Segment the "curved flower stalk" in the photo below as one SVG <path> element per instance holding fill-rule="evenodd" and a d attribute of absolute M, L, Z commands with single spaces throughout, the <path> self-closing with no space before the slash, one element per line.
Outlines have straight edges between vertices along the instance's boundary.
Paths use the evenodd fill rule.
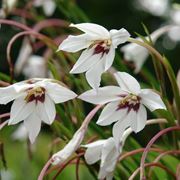
<path fill-rule="evenodd" d="M 134 62 L 135 68 L 134 72 L 137 73 L 140 71 L 143 65 L 147 58 L 148 58 L 149 54 L 148 50 L 146 48 L 134 43 L 130 43 L 124 46 L 120 49 L 124 54 L 124 58 L 125 60 Z M 156 43 L 157 39 L 161 36 L 166 33 L 170 33 L 175 27 L 175 29 L 178 28 L 180 29 L 177 25 L 168 25 L 163 27 L 162 27 L 158 29 L 152 33 L 150 35 L 151 39 L 153 43 Z M 142 39 L 138 37 L 136 40 L 142 41 Z M 147 39 L 148 41 L 148 37 L 144 37 Z"/>
<path fill-rule="evenodd" d="M 74 27 L 84 32 L 84 34 L 73 36 L 71 35 L 61 43 L 57 51 L 61 50 L 69 52 L 76 52 L 85 49 L 70 72 L 71 73 L 76 74 L 86 72 L 86 78 L 89 84 L 92 88 L 97 89 L 100 85 L 101 77 L 102 73 L 109 69 L 111 66 L 113 62 L 115 55 L 115 50 L 119 44 L 125 43 L 130 36 L 130 34 L 124 28 L 117 30 L 113 29 L 109 31 L 103 27 L 99 25 L 91 23 L 83 23 L 79 24 L 71 24 L 70 27 Z"/>
<path fill-rule="evenodd" d="M 61 150 L 53 155 L 51 159 L 52 159 L 52 164 L 54 165 L 59 164 L 59 165 L 66 161 L 79 147 L 81 145 L 82 141 L 83 140 L 89 124 L 91 120 L 96 113 L 102 106 L 100 105 L 96 107 L 95 107 L 88 115 L 83 122 L 81 126 L 76 132 L 73 137 L 65 147 Z"/>
<path fill-rule="evenodd" d="M 46 16 L 50 16 L 53 15 L 54 12 L 56 8 L 56 5 L 54 1 L 52 0 L 34 0 L 34 6 L 37 7 L 41 7 L 41 5 Z"/>
<path fill-rule="evenodd" d="M 90 90 L 82 94 L 78 98 L 83 100 L 95 104 L 103 104 L 108 103 L 103 110 L 97 122 L 98 125 L 104 126 L 109 125 L 116 122 L 113 127 L 113 135 L 118 145 L 120 140 L 121 142 L 122 135 L 124 131 L 127 127 L 132 127 L 133 131 L 137 133 L 143 129 L 146 123 L 147 118 L 147 114 L 145 106 L 151 111 L 158 109 L 166 109 L 165 105 L 158 94 L 154 92 L 150 89 L 141 89 L 139 83 L 130 75 L 124 72 L 118 72 L 114 74 L 117 81 L 120 87 L 114 86 L 108 86 L 98 89 L 98 91 Z"/>
<path fill-rule="evenodd" d="M 10 125 L 16 124 L 24 120 L 24 124 L 28 132 L 28 136 L 32 144 L 34 142 L 41 128 L 41 121 L 47 124 L 52 124 L 55 118 L 56 113 L 55 106 L 56 103 L 61 103 L 67 101 L 76 97 L 75 93 L 58 83 L 58 81 L 47 79 L 34 78 L 29 80 L 24 81 L 8 86 L 9 87 L 0 88 L 0 104 L 6 104 L 14 100 L 11 108 L 10 115 L 10 119 L 8 123 Z"/>

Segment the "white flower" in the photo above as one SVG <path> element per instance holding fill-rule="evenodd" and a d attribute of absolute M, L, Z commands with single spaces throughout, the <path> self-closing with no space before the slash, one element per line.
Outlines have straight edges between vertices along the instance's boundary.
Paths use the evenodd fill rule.
<path fill-rule="evenodd" d="M 24 120 L 24 124 L 28 132 L 29 138 L 32 144 L 35 140 L 35 139 L 39 133 L 41 126 L 41 121 L 45 122 L 46 124 L 50 124 L 54 121 L 56 113 L 55 106 L 56 103 L 61 103 L 67 101 L 76 97 L 75 93 L 59 84 L 57 81 L 49 79 L 41 79 L 36 78 L 28 80 L 17 83 L 4 88 L 0 88 L 0 104 L 6 104 L 13 100 L 14 100 L 11 108 L 10 115 L 9 125 L 16 124 Z"/>
<path fill-rule="evenodd" d="M 23 69 L 23 74 L 28 78 L 32 78 L 36 77 L 41 78 L 47 77 L 48 72 L 47 74 L 46 60 L 41 56 L 35 55 L 31 55 L 28 59 L 26 64 L 25 65 Z"/>
<path fill-rule="evenodd" d="M 114 86 L 108 86 L 98 89 L 98 91 L 90 90 L 86 92 L 79 96 L 79 98 L 85 101 L 95 104 L 103 104 L 108 103 L 103 110 L 97 122 L 98 125 L 104 126 L 112 124 L 114 122 L 116 122 L 113 127 L 113 135 L 117 142 L 118 143 L 121 139 L 122 135 L 124 131 L 127 127 L 131 127 L 134 132 L 138 132 L 144 128 L 147 118 L 147 114 L 146 110 L 144 106 L 145 106 L 151 111 L 158 109 L 166 109 L 165 105 L 158 94 L 149 89 L 141 89 L 139 84 L 134 77 L 124 72 L 115 72 L 115 77 L 120 87 Z"/>
<path fill-rule="evenodd" d="M 82 146 L 87 148 L 87 149 L 85 153 L 85 159 L 87 163 L 91 165 L 92 164 L 96 163 L 99 160 L 101 160 L 99 173 L 98 175 L 98 179 L 102 179 L 106 178 L 106 180 L 111 180 L 113 177 L 113 172 L 116 166 L 116 164 L 118 160 L 118 158 L 122 150 L 122 146 L 121 145 L 118 149 L 113 138 L 112 137 L 105 140 L 99 140 L 95 142 Z"/>
<path fill-rule="evenodd" d="M 19 54 L 16 60 L 15 65 L 15 72 L 16 74 L 20 74 L 20 73 L 24 67 L 27 63 L 27 61 L 31 55 L 33 51 L 32 47 L 31 46 L 30 42 L 28 38 L 24 38 L 23 43 L 22 41 L 22 45 L 20 49 Z"/>
<path fill-rule="evenodd" d="M 143 10 L 148 12 L 152 14 L 153 15 L 158 16 L 162 16 L 166 15 L 167 12 L 169 7 L 169 0 L 138 0 L 138 2 L 140 6 L 137 6 L 137 1 L 136 4 L 135 4 L 137 8 L 139 8 L 143 9 Z"/>
<path fill-rule="evenodd" d="M 130 43 L 126 45 L 121 48 L 121 50 L 124 54 L 124 56 L 125 60 L 134 62 L 135 67 L 135 71 L 133 72 L 137 73 L 141 70 L 142 66 L 149 55 L 148 50 L 145 48 L 137 44 L 133 43 Z M 142 41 L 140 38 L 136 38 L 137 40 Z"/>
<path fill-rule="evenodd" d="M 88 82 L 92 88 L 97 89 L 100 85 L 101 78 L 101 74 L 111 67 L 112 64 L 115 56 L 115 50 L 119 44 L 126 42 L 130 35 L 125 29 L 116 30 L 114 29 L 109 31 L 103 27 L 99 25 L 91 23 L 82 23 L 80 24 L 71 24 L 70 27 L 74 27 L 79 29 L 84 32 L 84 34 L 73 36 L 71 35 L 61 43 L 58 49 L 59 50 L 61 50 L 69 52 L 77 52 L 77 51 L 85 49 L 70 72 L 74 74 L 86 72 L 86 78 Z"/>
<path fill-rule="evenodd" d="M 50 16 L 53 15 L 54 12 L 56 8 L 56 5 L 54 1 L 52 0 L 35 0 L 34 2 L 34 6 L 37 7 L 43 6 L 42 7 L 46 16 Z"/>
<path fill-rule="evenodd" d="M 74 135 L 73 137 L 69 142 L 63 149 L 56 153 L 52 156 L 52 164 L 54 165 L 59 164 L 59 165 L 65 162 L 79 147 L 84 137 L 84 136 L 86 129 L 82 129 L 80 128 Z"/>
<path fill-rule="evenodd" d="M 17 130 L 13 132 L 12 137 L 13 140 L 18 140 L 23 141 L 27 139 L 28 135 L 28 133 L 26 127 L 25 128 L 24 124 L 20 124 L 20 126 L 16 129 Z"/>

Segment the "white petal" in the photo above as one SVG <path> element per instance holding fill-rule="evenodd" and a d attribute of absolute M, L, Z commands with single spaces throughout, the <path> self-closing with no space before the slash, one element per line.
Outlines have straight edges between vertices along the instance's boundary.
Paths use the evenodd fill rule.
<path fill-rule="evenodd" d="M 48 95 L 47 96 L 46 94 L 44 103 L 38 102 L 37 107 L 36 105 L 37 110 L 37 114 L 41 120 L 42 121 L 43 121 L 48 124 L 52 124 L 53 120 L 54 121 L 56 114 L 55 106 L 53 101 L 52 101 Z"/>
<path fill-rule="evenodd" d="M 91 148 L 95 148 L 99 146 L 102 146 L 105 142 L 107 140 L 99 140 L 85 145 L 82 145 L 82 147 Z"/>
<path fill-rule="evenodd" d="M 93 89 L 90 90 L 85 92 L 79 96 L 78 97 L 78 98 L 83 100 L 87 102 L 89 102 L 95 104 L 104 104 L 108 102 L 120 100 L 122 98 L 118 96 L 121 94 L 122 94 L 122 92 L 120 88 L 116 86 L 107 86 L 105 87 L 99 88 L 98 91 L 97 91 Z"/>
<path fill-rule="evenodd" d="M 101 54 L 92 54 L 94 53 L 94 49 L 92 48 L 90 49 L 84 50 L 79 58 L 76 63 L 71 70 L 70 73 L 76 74 L 77 73 L 81 73 L 87 71 L 89 69 L 100 60 L 101 56 Z"/>
<path fill-rule="evenodd" d="M 101 162 L 101 167 L 105 166 L 103 165 L 109 163 L 106 161 L 108 156 L 109 156 L 110 152 L 112 151 L 115 146 L 113 138 L 111 137 L 112 138 L 108 138 L 105 142 L 102 149 Z"/>
<path fill-rule="evenodd" d="M 166 109 L 166 107 L 161 98 L 158 94 L 154 92 L 150 89 L 142 89 L 139 95 L 142 98 L 141 101 L 150 111 L 153 111 L 157 109 Z"/>
<path fill-rule="evenodd" d="M 100 85 L 101 77 L 102 73 L 105 72 L 105 64 L 104 57 L 101 59 L 100 59 L 98 63 L 97 63 L 86 72 L 86 78 L 89 84 L 92 88 L 97 90 Z"/>
<path fill-rule="evenodd" d="M 98 125 L 104 126 L 112 124 L 112 123 L 122 119 L 126 115 L 127 111 L 126 109 L 118 110 L 117 111 L 118 107 L 119 101 L 114 101 L 116 102 L 112 102 L 106 105 L 99 117 L 99 118 L 97 122 Z"/>
<path fill-rule="evenodd" d="M 69 26 L 77 28 L 86 33 L 92 36 L 94 36 L 98 38 L 102 38 L 107 39 L 105 38 L 109 39 L 110 36 L 108 30 L 106 29 L 102 26 L 96 24 L 90 23 L 82 23 L 78 24 L 72 24 Z"/>
<path fill-rule="evenodd" d="M 98 179 L 101 180 L 102 180 L 108 176 L 109 172 L 108 172 L 102 167 L 101 166 L 98 174 Z M 111 180 L 111 179 L 110 178 L 110 180 Z"/>
<path fill-rule="evenodd" d="M 0 89 L 0 104 L 6 104 L 15 99 L 18 94 L 15 90 L 13 85 L 10 86 L 1 88 Z"/>
<path fill-rule="evenodd" d="M 140 91 L 140 86 L 137 80 L 129 74 L 125 72 L 118 72 L 114 74 L 117 81 L 119 85 L 122 89 L 131 93 L 133 93 L 137 95 Z"/>
<path fill-rule="evenodd" d="M 105 56 L 106 60 L 104 61 L 106 61 L 105 66 L 105 71 L 109 69 L 112 65 L 115 57 L 115 50 L 111 45 L 111 47 L 107 55 Z"/>
<path fill-rule="evenodd" d="M 24 99 L 24 97 L 21 97 L 17 99 L 13 102 L 10 113 L 10 119 L 8 124 L 10 125 L 15 124 L 25 119 L 33 112 L 35 107 L 35 103 L 33 102 L 31 102 L 27 103 Z"/>
<path fill-rule="evenodd" d="M 50 16 L 53 14 L 56 8 L 56 7 L 55 3 L 51 0 L 47 0 L 43 2 L 43 8 L 45 15 Z"/>
<path fill-rule="evenodd" d="M 121 48 L 121 50 L 124 54 L 124 56 L 125 60 L 129 61 L 133 61 L 135 66 L 135 73 L 137 73 L 141 70 L 142 66 L 147 58 L 149 54 L 148 55 L 148 51 L 147 49 L 143 47 L 133 43 L 130 43 L 126 45 Z"/>
<path fill-rule="evenodd" d="M 56 103 L 61 103 L 67 101 L 71 99 L 74 99 L 77 95 L 72 91 L 67 88 L 64 87 L 56 83 L 48 82 L 46 83 L 46 87 L 45 87 L 47 91 L 47 93 L 52 100 Z"/>
<path fill-rule="evenodd" d="M 102 146 L 97 146 L 95 147 L 91 147 L 87 149 L 84 156 L 87 163 L 89 164 L 93 164 L 99 160 L 101 156 L 101 152 Z"/>
<path fill-rule="evenodd" d="M 30 138 L 31 143 L 34 143 L 35 140 L 40 131 L 41 127 L 41 121 L 37 115 L 35 111 L 34 113 L 31 114 L 28 118 L 24 120 L 24 124 L 28 132 L 29 140 Z"/>
<path fill-rule="evenodd" d="M 140 105 L 140 107 L 138 111 L 139 112 L 135 112 L 134 117 L 135 118 L 131 119 L 131 127 L 133 131 L 137 133 L 138 132 L 142 130 L 145 126 L 147 118 L 147 112 L 144 106 L 142 105 Z"/>
<path fill-rule="evenodd" d="M 129 32 L 125 29 L 123 28 L 119 30 L 116 30 L 114 29 L 110 31 L 110 35 L 112 40 L 112 43 L 115 49 L 119 44 L 121 44 L 127 41 L 130 36 Z"/>
<path fill-rule="evenodd" d="M 90 46 L 92 42 L 91 43 L 91 39 L 87 34 L 83 34 L 81 35 L 73 36 L 71 35 L 66 38 L 60 45 L 58 48 L 58 51 L 61 50 L 69 52 L 76 52 L 80 50 L 84 49 Z"/>
<path fill-rule="evenodd" d="M 113 127 L 113 136 L 117 145 L 119 145 L 119 143 L 122 139 L 122 136 L 126 128 L 130 126 L 130 124 L 131 120 L 135 117 L 133 117 L 134 115 L 134 111 L 130 111 L 127 115 L 128 116 L 125 116 L 123 120 L 116 122 Z"/>

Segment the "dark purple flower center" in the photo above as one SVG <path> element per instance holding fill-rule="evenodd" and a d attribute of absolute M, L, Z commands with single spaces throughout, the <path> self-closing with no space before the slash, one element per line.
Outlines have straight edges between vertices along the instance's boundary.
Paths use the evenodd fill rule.
<path fill-rule="evenodd" d="M 35 102 L 37 105 L 38 101 L 42 103 L 45 101 L 45 88 L 41 87 L 37 87 L 33 88 L 29 88 L 27 91 L 27 97 L 26 95 L 25 100 L 28 104 L 28 102 L 36 101 Z"/>
<path fill-rule="evenodd" d="M 130 95 L 125 95 L 121 96 L 123 95 L 120 96 L 123 97 L 123 98 L 120 102 L 118 106 L 117 110 L 124 109 L 126 108 L 128 113 L 132 110 L 135 110 L 133 111 L 138 112 L 140 106 L 140 102 L 141 98 L 133 94 L 128 94 Z"/>
<path fill-rule="evenodd" d="M 110 49 L 111 41 L 109 40 L 106 40 L 102 41 L 97 41 L 92 45 L 95 46 L 94 51 L 93 55 L 94 54 L 102 54 L 101 58 L 102 56 L 103 58 L 104 54 L 108 54 Z"/>

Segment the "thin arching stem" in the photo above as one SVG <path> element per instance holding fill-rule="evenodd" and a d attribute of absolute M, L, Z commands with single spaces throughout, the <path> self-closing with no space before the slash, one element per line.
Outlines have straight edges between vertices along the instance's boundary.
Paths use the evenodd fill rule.
<path fill-rule="evenodd" d="M 144 176 L 144 170 L 145 164 L 145 160 L 150 149 L 150 148 L 154 143 L 157 139 L 168 132 L 173 131 L 179 131 L 180 129 L 180 127 L 174 126 L 176 127 L 165 128 L 167 129 L 162 130 L 158 133 L 150 140 L 145 149 L 143 153 L 141 158 L 140 169 L 140 180 L 143 180 Z"/>

